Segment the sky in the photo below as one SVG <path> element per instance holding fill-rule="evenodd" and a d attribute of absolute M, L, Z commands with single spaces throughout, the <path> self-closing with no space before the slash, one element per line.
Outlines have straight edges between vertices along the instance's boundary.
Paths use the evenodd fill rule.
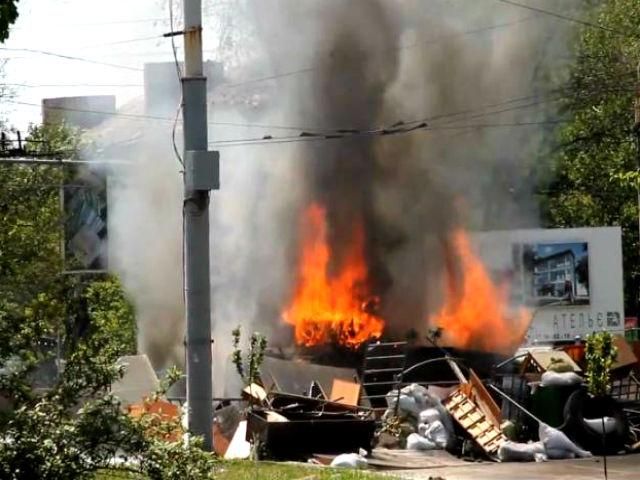
<path fill-rule="evenodd" d="M 0 113 L 7 123 L 24 131 L 30 123 L 39 123 L 41 119 L 41 98 L 86 95 L 116 95 L 118 106 L 142 94 L 142 65 L 148 61 L 171 61 L 173 57 L 170 41 L 160 36 L 170 28 L 165 0 L 19 0 L 19 18 L 11 30 L 10 38 L 0 46 L 0 57 L 9 59 L 5 67 L 3 83 L 11 84 L 16 96 L 8 102 L 3 100 Z M 109 66 L 83 61 L 67 59 L 18 49 L 39 50 L 98 62 L 111 63 L 118 66 Z M 181 16 L 183 12 L 179 11 L 175 15 Z"/>
<path fill-rule="evenodd" d="M 576 258 L 580 258 L 588 254 L 588 248 L 586 243 L 581 242 L 577 243 L 569 243 L 547 244 L 539 244 L 535 246 L 537 255 L 544 257 L 554 254 L 558 252 L 568 250 L 572 250 Z"/>

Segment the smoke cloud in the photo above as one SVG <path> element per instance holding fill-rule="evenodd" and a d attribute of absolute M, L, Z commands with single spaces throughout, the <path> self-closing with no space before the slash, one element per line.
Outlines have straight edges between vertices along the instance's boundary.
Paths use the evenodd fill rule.
<path fill-rule="evenodd" d="M 553 98 L 545 93 L 547 73 L 565 57 L 569 26 L 552 18 L 497 4 L 486 9 L 486 2 L 395 0 L 248 0 L 244 21 L 252 36 L 251 52 L 227 74 L 233 81 L 247 76 L 274 76 L 272 81 L 220 88 L 213 98 L 210 122 L 299 126 L 301 131 L 362 130 L 404 122 L 408 127 L 425 120 L 431 128 L 406 134 L 365 136 L 343 139 L 221 147 L 221 190 L 212 195 L 212 300 L 217 368 L 226 365 L 231 331 L 238 324 L 270 334 L 273 344 L 292 342 L 289 330 L 281 325 L 280 314 L 289 300 L 295 280 L 300 212 L 311 202 L 321 202 L 327 209 L 331 245 L 337 262 L 356 221 L 364 224 L 371 291 L 381 297 L 381 314 L 387 321 L 391 335 L 403 335 L 410 328 L 426 331 L 426 319 L 442 302 L 443 244 L 456 225 L 479 230 L 537 225 L 537 215 L 532 178 L 533 162 L 548 126 L 542 123 L 553 113 Z M 158 367 L 182 360 L 181 180 L 172 150 L 170 125 L 154 126 L 144 131 L 145 140 L 127 151 L 136 165 L 116 175 L 111 200 L 112 259 L 138 309 L 141 347 Z M 211 141 L 291 134 L 289 130 L 212 125 Z M 235 104 L 223 99 L 240 98 Z"/>

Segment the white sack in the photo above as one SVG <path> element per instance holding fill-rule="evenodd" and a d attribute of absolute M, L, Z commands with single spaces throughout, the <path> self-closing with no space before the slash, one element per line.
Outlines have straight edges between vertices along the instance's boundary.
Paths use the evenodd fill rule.
<path fill-rule="evenodd" d="M 440 412 L 435 408 L 429 408 L 420 412 L 418 417 L 421 424 L 429 424 L 436 421 L 440 421 Z"/>
<path fill-rule="evenodd" d="M 366 468 L 368 464 L 367 460 L 362 455 L 354 453 L 348 453 L 346 454 L 341 454 L 334 458 L 330 465 L 331 467 L 352 468 Z"/>
<path fill-rule="evenodd" d="M 544 446 L 548 456 L 551 458 L 550 453 L 555 457 L 552 458 L 572 458 L 575 456 L 581 458 L 585 458 L 593 456 L 590 452 L 581 449 L 576 445 L 562 432 L 543 423 L 540 423 L 539 430 L 539 437 Z"/>
<path fill-rule="evenodd" d="M 567 386 L 578 385 L 582 383 L 583 379 L 579 375 L 574 372 L 562 372 L 562 373 L 551 371 L 547 371 L 542 374 L 541 379 L 541 386 Z"/>
<path fill-rule="evenodd" d="M 412 432 L 407 438 L 406 449 L 409 450 L 420 451 L 433 450 L 438 448 L 434 443 L 418 434 Z"/>
<path fill-rule="evenodd" d="M 539 461 L 543 461 L 546 459 L 544 446 L 541 442 L 525 443 L 521 443 L 510 441 L 505 441 L 500 447 L 498 451 L 498 456 L 501 461 L 506 462 L 518 462 Z"/>

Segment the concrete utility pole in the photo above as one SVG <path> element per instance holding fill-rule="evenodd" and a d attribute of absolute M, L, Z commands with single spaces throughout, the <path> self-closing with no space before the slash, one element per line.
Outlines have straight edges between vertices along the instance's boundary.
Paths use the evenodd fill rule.
<path fill-rule="evenodd" d="M 208 152 L 206 80 L 203 74 L 202 45 L 202 23 L 201 0 L 184 0 L 184 19 L 185 71 L 182 82 L 184 133 L 184 204 L 183 208 L 185 261 L 184 267 L 187 334 L 187 399 L 189 411 L 188 426 L 191 432 L 204 438 L 204 448 L 211 451 L 213 447 L 212 429 L 213 425 L 212 385 L 211 326 L 209 240 L 209 191 L 219 188 L 219 162 L 217 152 Z"/>

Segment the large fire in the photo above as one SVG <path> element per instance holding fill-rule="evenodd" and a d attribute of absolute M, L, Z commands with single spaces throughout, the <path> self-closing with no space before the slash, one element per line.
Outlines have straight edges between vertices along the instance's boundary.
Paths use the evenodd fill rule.
<path fill-rule="evenodd" d="M 353 348 L 368 340 L 381 337 L 385 321 L 374 313 L 377 300 L 367 290 L 367 269 L 364 252 L 364 232 L 362 224 L 355 225 L 350 245 L 346 246 L 346 254 L 342 263 L 331 275 L 328 270 L 332 259 L 332 252 L 327 239 L 326 209 L 317 204 L 311 204 L 304 213 L 302 229 L 302 249 L 295 292 L 292 300 L 282 315 L 286 322 L 294 326 L 296 343 L 306 346 L 335 342 Z"/>
<path fill-rule="evenodd" d="M 523 308 L 512 310 L 509 306 L 509 287 L 506 283 L 497 285 L 493 282 L 480 259 L 474 254 L 467 235 L 461 229 L 452 235 L 452 249 L 449 256 L 450 260 L 457 259 L 459 270 L 455 269 L 452 261 L 448 262 L 446 273 L 447 279 L 444 304 L 431 323 L 442 329 L 445 341 L 451 346 L 461 348 L 508 354 L 513 353 L 523 340 L 530 321 L 530 312 Z"/>

